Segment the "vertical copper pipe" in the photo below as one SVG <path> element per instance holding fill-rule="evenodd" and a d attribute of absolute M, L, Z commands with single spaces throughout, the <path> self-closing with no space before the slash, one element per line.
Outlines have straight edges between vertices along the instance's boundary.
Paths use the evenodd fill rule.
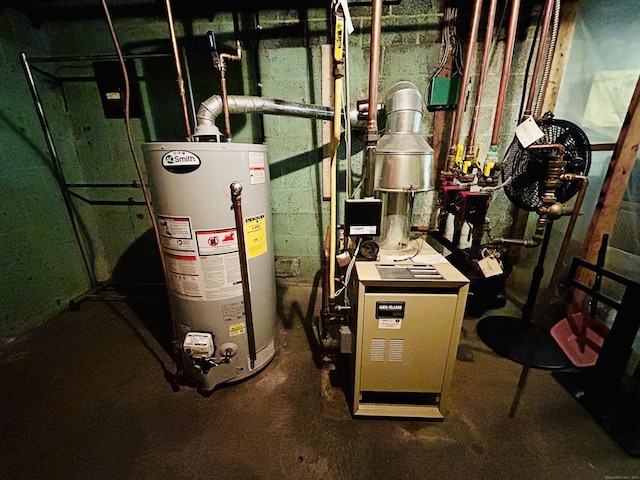
<path fill-rule="evenodd" d="M 254 368 L 257 356 L 255 338 L 254 327 L 252 314 L 251 297 L 249 282 L 248 261 L 246 249 L 241 201 L 241 194 L 243 187 L 239 182 L 230 183 L 230 189 L 235 220 L 240 266 L 245 316 L 248 344 L 250 363 L 251 370 Z"/>
<path fill-rule="evenodd" d="M 471 30 L 469 36 L 469 40 L 464 64 L 460 87 L 460 91 L 456 111 L 450 147 L 450 151 L 455 154 L 455 150 L 459 141 L 461 127 L 465 104 L 467 87 L 469 82 L 473 59 L 474 50 L 477 39 L 480 19 L 481 15 L 483 0 L 475 0 Z"/>
<path fill-rule="evenodd" d="M 166 6 L 171 39 L 174 59 L 176 67 L 177 77 L 177 82 L 182 105 L 186 131 L 188 139 L 192 136 L 191 125 L 190 125 L 186 94 L 185 89 L 179 53 L 177 43 L 170 0 L 166 0 Z"/>
<path fill-rule="evenodd" d="M 531 115 L 533 103 L 537 94 L 537 88 L 538 78 L 544 57 L 547 51 L 545 48 L 546 41 L 549 34 L 551 16 L 553 9 L 554 0 L 546 0 L 543 15 L 542 24 L 534 66 L 529 87 L 528 98 L 525 109 L 524 114 L 525 117 Z"/>
<path fill-rule="evenodd" d="M 227 86 L 226 77 L 226 62 L 231 60 L 236 61 L 240 61 L 242 58 L 242 47 L 240 41 L 236 39 L 236 53 L 235 55 L 224 53 L 219 55 L 219 64 L 218 68 L 221 75 L 221 95 L 222 99 L 225 124 L 226 141 L 230 142 L 232 141 L 229 111 Z M 238 32 L 236 31 L 236 37 L 238 36 Z M 234 21 L 234 28 L 236 24 Z"/>
<path fill-rule="evenodd" d="M 511 66 L 516 34 L 520 5 L 520 0 L 512 0 L 512 7 L 504 56 L 502 73 L 501 77 L 494 121 L 494 125 L 491 140 L 491 145 L 497 145 L 499 139 L 499 135 L 502 119 Z"/>
<path fill-rule="evenodd" d="M 474 149 L 478 121 L 485 80 L 489 65 L 490 60 L 491 48 L 493 37 L 493 31 L 497 7 L 497 0 L 491 0 L 486 27 L 485 41 L 480 76 L 478 82 L 476 101 L 468 141 L 468 155 L 474 155 L 473 149 Z"/>
<path fill-rule="evenodd" d="M 223 62 L 220 70 L 221 76 L 221 95 L 223 104 L 223 108 L 225 129 L 226 141 L 231 142 L 232 140 L 230 122 L 230 117 L 228 103 L 228 97 L 226 79 L 226 72 L 225 67 Z"/>
<path fill-rule="evenodd" d="M 382 0 L 374 0 L 372 14 L 372 29 L 369 74 L 369 95 L 368 99 L 369 103 L 368 118 L 368 130 L 374 129 L 377 133 L 377 110 L 378 84 L 379 74 L 380 52 L 381 19 L 382 5 Z"/>
<path fill-rule="evenodd" d="M 374 177 L 375 167 L 375 155 L 377 142 L 379 138 L 378 134 L 377 119 L 378 89 L 380 54 L 381 19 L 382 13 L 382 0 L 374 0 L 372 11 L 372 29 L 370 51 L 369 87 L 367 127 L 365 136 L 366 150 L 365 148 L 364 181 L 363 191 L 365 197 L 373 195 L 375 181 Z"/>
<path fill-rule="evenodd" d="M 563 182 L 576 181 L 580 181 L 581 185 L 570 214 L 569 222 L 568 222 L 562 242 L 557 254 L 557 259 L 545 293 L 544 300 L 541 304 L 542 307 L 548 308 L 551 304 L 557 291 L 557 287 L 564 264 L 564 259 L 568 250 L 574 229 L 580 214 L 580 210 L 585 197 L 589 181 L 587 176 L 575 174 L 564 174 L 560 177 Z M 547 318 L 546 312 L 542 312 L 541 318 Z"/>

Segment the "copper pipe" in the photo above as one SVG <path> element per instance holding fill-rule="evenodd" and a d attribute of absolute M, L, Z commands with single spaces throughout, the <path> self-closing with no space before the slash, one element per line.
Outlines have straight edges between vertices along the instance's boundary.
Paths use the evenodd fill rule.
<path fill-rule="evenodd" d="M 244 218 L 242 212 L 241 200 L 242 184 L 236 182 L 230 183 L 230 190 L 235 221 L 239 256 L 244 307 L 250 363 L 250 368 L 254 369 L 257 356 L 252 312 L 251 297 L 249 281 L 248 258 L 246 248 L 244 229 Z"/>
<path fill-rule="evenodd" d="M 572 181 L 581 181 L 581 186 L 573 206 L 569 212 L 570 216 L 562 243 L 558 251 L 556 263 L 547 288 L 542 306 L 547 307 L 551 305 L 563 266 L 563 262 L 567 252 L 572 236 L 586 192 L 589 182 L 588 177 L 584 175 L 570 174 L 563 174 L 560 178 L 563 182 Z"/>
<path fill-rule="evenodd" d="M 481 15 L 483 0 L 475 0 L 471 30 L 469 35 L 469 39 L 460 86 L 460 90 L 455 116 L 450 145 L 450 153 L 454 154 L 459 140 L 463 114 L 465 105 L 467 86 L 469 82 L 473 59 L 474 49 L 477 39 L 480 19 Z"/>
<path fill-rule="evenodd" d="M 537 145 L 531 145 L 527 150 L 541 150 L 539 151 L 551 150 L 551 157 L 548 161 L 547 166 L 547 174 L 545 182 L 545 190 L 541 197 L 542 204 L 537 208 L 538 220 L 533 234 L 531 239 L 515 239 L 499 237 L 491 240 L 490 245 L 516 245 L 528 248 L 537 247 L 542 243 L 547 227 L 550 223 L 566 213 L 561 204 L 557 202 L 555 194 L 556 189 L 560 186 L 565 177 L 564 170 L 566 163 L 563 159 L 565 148 L 563 144 L 541 144 Z"/>
<path fill-rule="evenodd" d="M 517 28 L 520 5 L 520 0 L 513 0 L 510 21 L 508 29 L 508 34 L 505 48 L 505 52 L 501 77 L 494 121 L 494 125 L 491 140 L 491 145 L 497 145 L 499 138 L 500 127 L 501 125 L 511 66 Z"/>
<path fill-rule="evenodd" d="M 379 75 L 380 53 L 381 20 L 382 12 L 382 0 L 374 0 L 372 11 L 372 29 L 370 51 L 369 82 L 369 88 L 367 126 L 365 137 L 366 148 L 365 153 L 363 193 L 365 197 L 372 196 L 374 192 L 375 178 L 374 179 L 375 165 L 375 155 L 377 142 L 379 138 L 377 122 L 378 86 Z"/>
<path fill-rule="evenodd" d="M 226 79 L 226 69 L 223 62 L 221 61 L 222 68 L 220 68 L 221 80 L 221 94 L 223 106 L 224 120 L 226 141 L 231 142 L 232 138 L 231 134 L 230 119 L 228 101 L 228 97 Z"/>
<path fill-rule="evenodd" d="M 579 180 L 583 183 L 576 199 L 560 250 L 559 250 L 555 266 L 542 300 L 537 305 L 548 309 L 552 302 L 562 267 L 564 257 L 568 248 L 576 221 L 585 195 L 588 184 L 588 179 L 585 175 L 564 174 L 560 177 L 564 181 Z M 540 341 L 540 334 L 543 330 L 540 321 L 536 321 L 534 314 L 534 309 L 535 305 L 531 305 L 529 322 L 533 320 L 533 324 L 537 326 L 530 344 L 529 350 L 518 381 L 518 388 L 511 405 L 509 416 L 514 417 L 532 365 L 532 357 Z M 547 318 L 546 312 L 541 312 L 546 314 L 541 317 Z"/>
<path fill-rule="evenodd" d="M 221 75 L 221 92 L 223 107 L 226 141 L 231 143 L 232 139 L 229 113 L 228 95 L 226 79 L 226 61 L 241 61 L 242 57 L 242 46 L 240 41 L 238 38 L 239 34 L 239 30 L 237 13 L 235 10 L 233 13 L 234 35 L 236 39 L 236 55 L 225 53 L 219 54 L 217 66 Z"/>
<path fill-rule="evenodd" d="M 176 67 L 177 77 L 177 82 L 182 105 L 187 137 L 190 138 L 192 134 L 188 110 L 187 101 L 182 71 L 175 32 L 172 12 L 170 0 L 166 0 L 167 14 L 174 59 Z"/>
<path fill-rule="evenodd" d="M 493 31 L 497 7 L 497 0 L 491 0 L 486 27 L 485 43 L 483 53 L 480 76 L 478 82 L 476 101 L 468 141 L 468 156 L 473 156 L 478 121 L 485 80 L 489 65 L 490 60 L 491 48 L 493 37 Z"/>
<path fill-rule="evenodd" d="M 375 131 L 377 134 L 377 108 L 378 86 L 379 74 L 380 52 L 381 19 L 382 9 L 382 0 L 374 0 L 372 14 L 372 32 L 370 50 L 369 82 L 368 111 L 368 117 L 367 131 Z"/>
<path fill-rule="evenodd" d="M 536 57 L 529 87 L 528 98 L 525 109 L 524 114 L 525 117 L 530 116 L 532 112 L 532 106 L 537 94 L 537 88 L 538 78 L 543 59 L 548 50 L 544 48 L 549 33 L 551 17 L 553 9 L 554 0 L 546 0 L 543 15 L 541 32 L 538 42 L 538 47 Z"/>

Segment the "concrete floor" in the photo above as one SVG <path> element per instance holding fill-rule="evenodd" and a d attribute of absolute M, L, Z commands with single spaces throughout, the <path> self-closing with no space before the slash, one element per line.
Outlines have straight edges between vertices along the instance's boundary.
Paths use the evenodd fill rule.
<path fill-rule="evenodd" d="M 163 302 L 150 300 L 134 306 L 121 302 L 84 301 L 77 312 L 66 312 L 50 320 L 45 326 L 20 338 L 8 339 L 0 349 L 0 440 L 0 479 L 161 479 L 168 478 L 211 479 L 470 479 L 583 479 L 640 478 L 640 459 L 627 455 L 546 371 L 532 371 L 515 419 L 507 416 L 521 367 L 492 353 L 476 336 L 474 319 L 465 320 L 453 381 L 449 409 L 443 422 L 399 419 L 353 419 L 346 398 L 348 376 L 343 366 L 321 361 L 309 332 L 309 287 L 280 287 L 280 313 L 282 320 L 279 354 L 263 372 L 241 383 L 217 390 L 207 398 L 187 386 L 174 391 L 164 375 L 175 367 L 162 345 L 168 319 Z"/>

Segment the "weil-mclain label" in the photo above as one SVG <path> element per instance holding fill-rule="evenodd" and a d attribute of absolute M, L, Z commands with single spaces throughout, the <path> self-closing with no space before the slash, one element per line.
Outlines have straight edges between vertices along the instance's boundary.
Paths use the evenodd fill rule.
<path fill-rule="evenodd" d="M 376 304 L 376 318 L 397 318 L 401 319 L 404 318 L 405 312 L 405 301 L 377 301 Z"/>

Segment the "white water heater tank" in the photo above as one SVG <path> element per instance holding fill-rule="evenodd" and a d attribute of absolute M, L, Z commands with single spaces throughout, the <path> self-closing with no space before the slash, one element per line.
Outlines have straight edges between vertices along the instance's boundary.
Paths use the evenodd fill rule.
<path fill-rule="evenodd" d="M 269 196 L 269 172 L 265 146 L 251 144 L 192 142 L 156 142 L 143 145 L 148 180 L 157 223 L 173 320 L 178 336 L 185 373 L 208 392 L 218 384 L 241 380 L 264 368 L 275 354 L 277 346 L 277 323 L 275 279 Z M 235 182 L 242 184 L 241 203 L 253 322 L 248 326 L 245 314 L 237 229 L 232 204 L 230 185 Z M 253 333 L 255 361 L 251 359 L 251 333 Z M 205 346 L 212 340 L 213 347 L 200 348 L 196 345 Z"/>

